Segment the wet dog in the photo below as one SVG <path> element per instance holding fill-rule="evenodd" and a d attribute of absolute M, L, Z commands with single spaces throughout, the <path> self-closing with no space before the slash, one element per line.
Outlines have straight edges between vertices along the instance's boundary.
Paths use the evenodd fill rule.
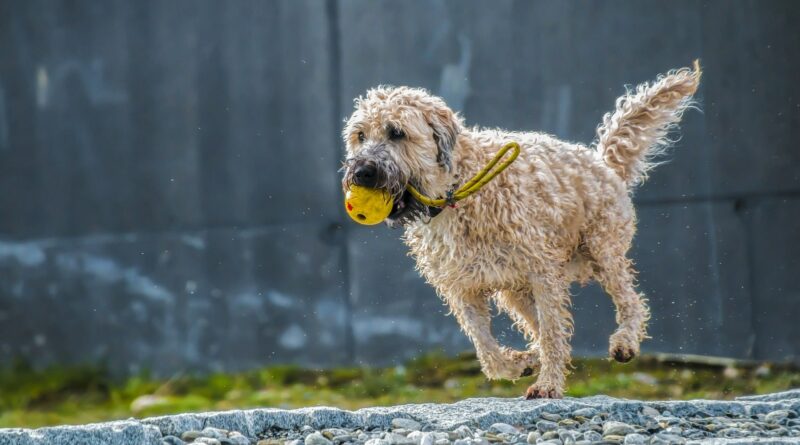
<path fill-rule="evenodd" d="M 489 379 L 517 379 L 538 369 L 538 380 L 527 389 L 527 398 L 562 398 L 571 351 L 570 340 L 573 331 L 569 289 L 571 282 L 599 281 L 616 306 L 617 329 L 610 338 L 609 355 L 619 362 L 627 362 L 639 353 L 639 344 L 645 337 L 649 311 L 644 296 L 635 289 L 635 271 L 627 255 L 636 227 L 636 216 L 631 197 L 633 188 L 646 179 L 656 157 L 671 144 L 667 134 L 676 126 L 698 87 L 701 72 L 698 65 L 673 71 L 631 90 L 616 101 L 616 110 L 605 115 L 594 144 L 587 146 L 565 142 L 538 132 L 513 133 L 496 129 L 466 128 L 461 117 L 448 108 L 443 100 L 420 89 L 404 87 L 377 87 L 355 100 L 355 109 L 343 131 L 347 152 L 342 186 L 346 189 L 353 184 L 386 189 L 395 200 L 387 224 L 405 227 L 404 238 L 422 275 L 435 287 L 473 343 L 485 374 Z M 409 183 L 429 197 L 444 197 L 482 169 L 506 143 L 518 141 L 523 151 L 511 166 L 474 195 L 444 210 L 425 206 L 413 198 L 405 188 Z M 492 301 L 512 318 L 530 342 L 526 351 L 512 350 L 499 345 L 490 330 Z"/>

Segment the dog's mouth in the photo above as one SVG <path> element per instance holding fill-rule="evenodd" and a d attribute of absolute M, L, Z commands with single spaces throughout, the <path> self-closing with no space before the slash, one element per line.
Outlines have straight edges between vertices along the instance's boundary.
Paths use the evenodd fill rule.
<path fill-rule="evenodd" d="M 421 218 L 431 216 L 429 208 L 415 199 L 408 190 L 404 189 L 400 193 L 395 195 L 392 209 L 386 220 L 389 227 L 404 226 Z"/>

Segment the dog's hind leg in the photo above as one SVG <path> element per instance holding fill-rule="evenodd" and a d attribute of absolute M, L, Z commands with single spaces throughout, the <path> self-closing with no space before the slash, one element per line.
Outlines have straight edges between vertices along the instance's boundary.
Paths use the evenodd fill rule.
<path fill-rule="evenodd" d="M 618 256 L 612 256 L 599 260 L 599 270 L 596 276 L 597 280 L 611 297 L 616 307 L 616 321 L 619 327 L 609 339 L 609 355 L 621 364 L 627 362 L 639 354 L 640 343 L 646 336 L 646 323 L 649 318 L 649 311 L 644 296 L 635 290 L 635 272 L 630 261 L 622 253 Z"/>
<path fill-rule="evenodd" d="M 610 338 L 609 355 L 618 362 L 628 362 L 639 353 L 640 342 L 646 337 L 646 323 L 649 318 L 649 311 L 644 298 L 635 288 L 635 271 L 631 261 L 626 256 L 635 229 L 633 219 L 609 218 L 594 226 L 594 230 L 585 238 L 595 264 L 594 279 L 599 282 L 610 296 L 616 308 L 616 321 L 619 327 Z"/>
<path fill-rule="evenodd" d="M 520 359 L 515 359 L 513 352 L 501 346 L 491 333 L 491 313 L 488 299 L 486 293 L 472 291 L 460 292 L 456 295 L 445 295 L 445 298 L 461 327 L 473 343 L 484 374 L 490 379 L 504 379 L 515 380 L 525 373 L 526 363 Z"/>
<path fill-rule="evenodd" d="M 564 386 L 571 353 L 570 339 L 573 332 L 573 322 L 571 313 L 569 309 L 570 303 L 568 288 L 569 282 L 561 276 L 548 278 L 542 286 L 537 285 L 535 294 L 537 307 L 537 318 L 539 329 L 540 371 L 536 382 L 527 389 L 526 398 L 530 399 L 539 398 L 559 398 L 563 397 Z"/>

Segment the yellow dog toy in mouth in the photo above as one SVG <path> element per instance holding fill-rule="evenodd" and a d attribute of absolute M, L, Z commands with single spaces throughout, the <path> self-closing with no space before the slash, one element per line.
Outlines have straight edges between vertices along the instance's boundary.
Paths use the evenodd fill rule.
<path fill-rule="evenodd" d="M 386 190 L 365 187 L 356 185 L 351 185 L 345 196 L 345 207 L 348 214 L 355 222 L 365 225 L 375 225 L 380 223 L 385 220 L 392 211 L 393 203 L 391 195 Z"/>

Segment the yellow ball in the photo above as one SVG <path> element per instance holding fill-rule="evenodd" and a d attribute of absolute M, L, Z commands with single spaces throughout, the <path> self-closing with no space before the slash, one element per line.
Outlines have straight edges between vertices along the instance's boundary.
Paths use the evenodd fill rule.
<path fill-rule="evenodd" d="M 345 195 L 345 207 L 348 214 L 355 222 L 365 225 L 373 225 L 378 224 L 385 220 L 391 212 L 393 205 L 393 201 L 391 195 L 385 190 L 352 185 Z"/>

